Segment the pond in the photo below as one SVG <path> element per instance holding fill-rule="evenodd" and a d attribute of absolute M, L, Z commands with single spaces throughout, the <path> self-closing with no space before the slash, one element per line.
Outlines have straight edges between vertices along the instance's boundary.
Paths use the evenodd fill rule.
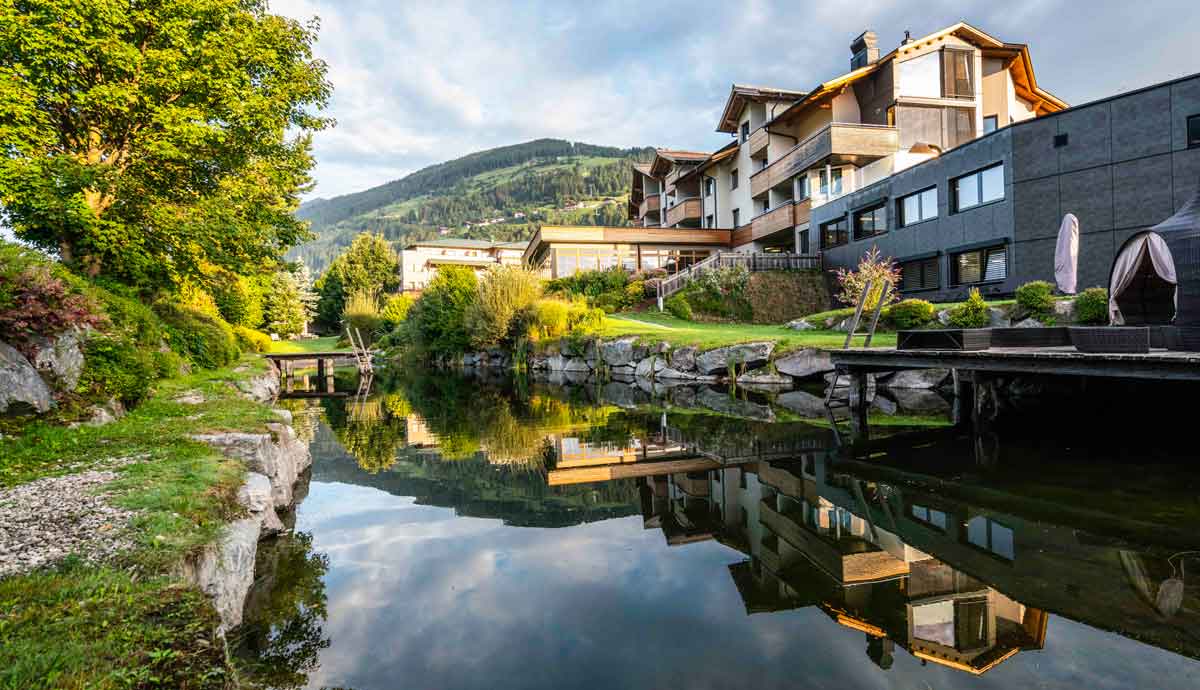
<path fill-rule="evenodd" d="M 249 685 L 283 688 L 860 688 L 1197 688 L 1200 680 L 1200 468 L 1179 452 L 1142 453 L 1033 436 L 977 436 L 949 427 L 947 411 L 926 401 L 932 415 L 873 415 L 871 440 L 850 444 L 844 425 L 804 416 L 778 398 L 716 389 L 663 392 L 630 387 L 549 385 L 505 378 L 481 380 L 440 373 L 381 382 L 341 398 L 290 401 L 299 433 L 310 442 L 314 463 L 293 520 L 294 533 L 262 548 L 243 627 L 233 634 Z"/>

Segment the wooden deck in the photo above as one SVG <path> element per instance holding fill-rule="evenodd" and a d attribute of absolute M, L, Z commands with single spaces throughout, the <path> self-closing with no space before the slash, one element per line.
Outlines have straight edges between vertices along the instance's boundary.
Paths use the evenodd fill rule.
<path fill-rule="evenodd" d="M 1002 374 L 1060 375 L 1165 380 L 1200 381 L 1200 353 L 1154 350 L 1146 354 L 1105 354 L 1083 353 L 1072 347 L 1046 348 L 994 348 L 979 351 L 870 349 L 858 348 L 831 351 L 832 363 L 841 370 L 863 372 L 939 368 Z"/>

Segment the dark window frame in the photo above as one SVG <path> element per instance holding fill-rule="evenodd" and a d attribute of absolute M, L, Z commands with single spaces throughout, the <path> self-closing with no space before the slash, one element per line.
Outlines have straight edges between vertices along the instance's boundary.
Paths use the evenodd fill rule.
<path fill-rule="evenodd" d="M 820 229 L 819 242 L 821 250 L 825 250 L 843 246 L 849 243 L 849 223 L 847 217 L 843 216 L 836 219 L 820 224 Z M 832 226 L 842 226 L 834 231 L 841 240 L 834 243 L 826 243 L 827 233 L 832 227 Z"/>
<path fill-rule="evenodd" d="M 950 267 L 948 279 L 950 287 L 965 287 L 1000 283 L 1008 279 L 1010 254 L 1007 242 L 954 252 L 949 254 Z M 979 254 L 979 280 L 973 281 L 964 281 L 960 274 L 959 257 L 969 254 Z M 997 278 L 987 278 L 987 268 L 990 263 L 991 254 L 1000 251 L 1004 251 L 1004 276 Z"/>
<path fill-rule="evenodd" d="M 896 200 L 897 228 L 901 229 L 936 220 L 940 217 L 940 193 L 937 185 L 932 185 L 901 196 Z M 917 197 L 920 219 L 911 222 L 908 221 L 904 211 L 904 202 L 911 197 Z M 924 194 L 930 191 L 935 191 L 934 209 L 934 215 L 925 218 L 924 209 Z"/>
<path fill-rule="evenodd" d="M 983 116 L 983 134 L 988 134 L 997 131 L 999 128 L 998 115 L 994 114 Z M 992 129 L 988 129 L 989 119 L 992 123 Z"/>
<path fill-rule="evenodd" d="M 951 213 L 959 213 L 974 209 L 994 203 L 998 203 L 1006 200 L 1006 192 L 1004 188 L 1004 180 L 1003 171 L 1005 163 L 1000 161 L 971 171 L 953 178 L 949 180 L 950 205 Z M 996 168 L 1001 168 L 1001 196 L 993 199 L 983 200 L 983 174 Z M 958 192 L 959 182 L 973 176 L 977 177 L 976 185 L 977 197 L 981 200 L 967 207 L 962 207 Z"/>
<path fill-rule="evenodd" d="M 705 197 L 711 197 L 715 192 L 715 179 L 706 176 L 705 181 Z"/>
<path fill-rule="evenodd" d="M 853 241 L 857 241 L 882 235 L 888 233 L 887 218 L 887 202 L 886 200 L 855 210 L 852 214 Z M 863 233 L 862 219 L 869 214 L 873 217 L 872 225 L 876 225 L 877 229 L 869 233 Z M 882 220 L 875 215 L 882 210 Z M 881 220 L 881 224 L 876 222 Z"/>
<path fill-rule="evenodd" d="M 941 50 L 940 60 L 942 97 L 948 99 L 965 100 L 974 99 L 976 80 L 974 58 L 974 50 L 959 48 L 946 47 Z M 966 62 L 967 70 L 967 78 L 969 93 L 965 94 L 956 93 L 958 89 L 954 89 L 955 93 L 951 93 L 951 89 L 949 84 L 950 78 L 951 61 L 954 54 L 960 54 L 969 58 Z"/>
<path fill-rule="evenodd" d="M 900 289 L 901 293 L 907 293 L 936 290 L 941 288 L 941 255 L 908 260 L 898 262 L 901 273 Z M 919 272 L 920 278 L 915 286 L 910 284 L 909 276 L 913 273 L 914 267 Z M 930 281 L 930 273 L 932 273 L 932 281 Z"/>
<path fill-rule="evenodd" d="M 731 190 L 737 189 L 739 184 L 738 174 L 739 170 L 735 168 L 731 170 L 730 175 L 730 186 Z"/>
<path fill-rule="evenodd" d="M 733 208 L 732 211 L 732 216 L 734 230 L 739 227 L 740 213 L 740 208 Z"/>
<path fill-rule="evenodd" d="M 750 134 L 750 121 L 748 120 L 740 123 L 740 143 L 745 143 L 748 141 Z"/>
<path fill-rule="evenodd" d="M 1200 148 L 1200 114 L 1196 114 L 1188 117 L 1185 124 L 1185 136 L 1187 148 Z"/>

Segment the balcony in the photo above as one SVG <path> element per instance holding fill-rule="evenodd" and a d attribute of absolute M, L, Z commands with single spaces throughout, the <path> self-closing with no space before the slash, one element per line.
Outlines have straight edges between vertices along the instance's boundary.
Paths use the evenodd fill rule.
<path fill-rule="evenodd" d="M 752 196 L 756 197 L 790 180 L 800 173 L 827 160 L 833 164 L 850 163 L 858 167 L 896 152 L 899 147 L 899 133 L 895 127 L 847 123 L 831 123 L 784 153 L 764 169 L 753 174 L 750 179 Z"/>
<path fill-rule="evenodd" d="M 766 154 L 770 137 L 766 127 L 760 127 L 749 136 L 748 143 L 748 150 L 751 158 L 760 158 Z"/>
<path fill-rule="evenodd" d="M 735 247 L 809 222 L 811 211 L 811 199 L 807 199 L 797 202 L 790 202 L 783 204 L 752 219 L 747 232 L 745 228 L 735 235 L 734 240 Z"/>
<path fill-rule="evenodd" d="M 671 227 L 684 224 L 693 221 L 698 222 L 703 214 L 701 198 L 690 198 L 679 201 L 666 210 L 665 225 Z"/>
<path fill-rule="evenodd" d="M 639 207 L 639 217 L 645 218 L 644 217 L 652 213 L 658 213 L 661 208 L 661 197 L 657 195 L 653 195 L 645 198 L 641 203 Z"/>

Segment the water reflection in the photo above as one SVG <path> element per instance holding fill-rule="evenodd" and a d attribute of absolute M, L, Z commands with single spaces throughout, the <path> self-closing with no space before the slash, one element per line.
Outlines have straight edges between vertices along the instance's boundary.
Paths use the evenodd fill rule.
<path fill-rule="evenodd" d="M 804 419 L 773 399 L 704 388 L 672 390 L 668 396 L 591 387 L 561 388 L 441 376 L 389 382 L 371 398 L 297 402 L 297 423 L 308 425 L 315 460 L 311 490 L 283 556 L 266 556 L 252 602 L 263 615 L 247 615 L 248 668 L 267 671 L 262 687 L 410 687 L 761 687 L 830 686 L 965 687 L 977 676 L 998 686 L 1195 688 L 1200 674 L 1200 587 L 1186 576 L 1187 546 L 1196 544 L 1196 471 L 1162 467 L 1148 489 L 1111 477 L 1115 460 L 1063 451 L 1055 468 L 1031 473 L 1048 453 L 957 435 L 938 417 L 878 427 L 870 446 L 847 449 L 821 419 Z"/>

